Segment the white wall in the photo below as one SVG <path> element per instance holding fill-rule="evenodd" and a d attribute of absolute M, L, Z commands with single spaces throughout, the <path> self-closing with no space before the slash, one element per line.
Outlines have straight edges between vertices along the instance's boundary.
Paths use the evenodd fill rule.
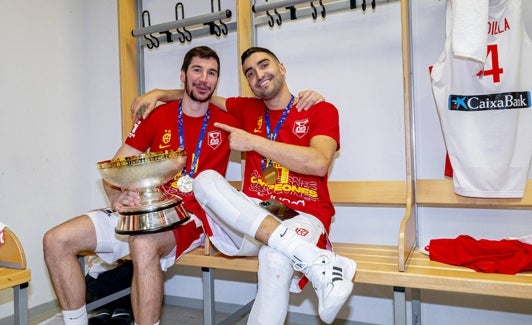
<path fill-rule="evenodd" d="M 44 264 L 42 250 L 42 236 L 47 229 L 71 217 L 105 204 L 95 163 L 111 156 L 121 142 L 119 97 L 117 16 L 116 1 L 55 0 L 51 1 L 0 1 L 0 28 L 5 36 L 0 53 L 0 92 L 2 100 L 0 104 L 0 139 L 2 150 L 0 162 L 0 205 L 2 209 L 0 220 L 14 230 L 22 242 L 32 277 L 29 289 L 29 306 L 33 307 L 55 299 Z M 0 292 L 0 319 L 13 313 L 12 291 L 6 290 Z"/>
<path fill-rule="evenodd" d="M 0 202 L 4 213 L 0 220 L 13 228 L 24 244 L 32 274 L 30 289 L 30 307 L 40 305 L 54 298 L 43 262 L 41 242 L 43 233 L 53 225 L 92 208 L 105 204 L 94 163 L 112 155 L 120 143 L 120 132 L 116 1 L 55 0 L 46 1 L 0 1 L 2 31 L 13 31 L 4 43 L 0 52 L 0 87 L 3 100 L 1 104 L 0 137 L 4 151 L 0 165 Z M 329 14 L 325 21 L 304 19 L 273 28 L 261 27 L 258 32 L 258 45 L 271 48 L 287 66 L 289 87 L 294 91 L 310 88 L 317 90 L 338 107 L 341 115 L 342 148 L 331 174 L 331 179 L 404 179 L 404 153 L 401 54 L 399 3 L 393 2 L 363 13 L 359 10 Z M 413 0 L 413 41 L 417 160 L 418 176 L 424 178 L 442 178 L 444 147 L 428 81 L 427 67 L 436 60 L 443 45 L 445 0 Z M 420 209 L 421 242 L 432 238 L 466 233 L 485 238 L 495 238 L 532 233 L 532 211 Z M 423 318 L 427 324 L 458 324 L 473 323 L 500 324 L 523 324 L 532 322 L 532 311 L 526 301 L 427 292 L 423 292 Z M 192 46 L 208 44 L 220 54 L 222 65 L 218 94 L 225 96 L 238 95 L 236 77 L 240 74 L 235 34 L 223 38 L 205 37 L 186 45 L 163 45 L 157 50 L 146 51 L 146 89 L 178 87 L 178 74 L 184 53 Z M 332 240 L 396 245 L 398 225 L 403 209 L 339 207 L 332 229 Z M 354 295 L 339 317 L 380 324 L 389 324 L 393 321 L 390 288 L 356 285 Z M 254 276 L 217 272 L 217 299 L 224 302 L 244 303 L 254 295 Z M 197 270 L 175 267 L 168 272 L 167 294 L 201 299 L 201 281 Z M 174 19 L 174 2 L 167 0 L 144 0 L 144 9 L 150 9 L 152 25 Z M 290 311 L 315 313 L 316 300 L 309 289 L 301 295 L 292 295 Z M 186 18 L 210 12 L 210 2 L 185 0 Z M 0 318 L 12 313 L 11 292 L 0 292 Z M 532 3 L 524 0 L 528 31 L 532 31 Z M 222 8 L 235 12 L 234 0 L 221 0 Z M 233 162 L 228 177 L 239 178 L 238 165 Z"/>

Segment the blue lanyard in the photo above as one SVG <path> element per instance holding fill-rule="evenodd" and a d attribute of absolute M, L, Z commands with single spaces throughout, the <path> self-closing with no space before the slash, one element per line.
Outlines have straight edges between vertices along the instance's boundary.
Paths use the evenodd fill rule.
<path fill-rule="evenodd" d="M 210 115 L 208 109 L 203 120 L 203 124 L 200 133 L 193 158 L 190 168 L 189 175 L 192 178 L 196 170 L 202 145 L 209 119 Z M 183 117 L 182 102 L 182 99 L 179 103 L 178 112 L 178 120 L 179 140 L 180 148 L 184 150 L 185 149 L 184 140 Z M 186 174 L 186 165 L 183 169 L 182 174 Z"/>
<path fill-rule="evenodd" d="M 265 113 L 265 118 L 266 134 L 267 138 L 273 141 L 275 141 L 279 131 L 287 116 L 290 111 L 294 101 L 294 97 L 295 96 L 291 95 L 291 99 L 285 108 L 277 124 L 273 133 L 271 133 L 270 123 L 269 110 L 267 107 Z M 268 160 L 268 164 L 266 164 L 266 157 L 262 157 L 261 167 L 263 171 L 268 167 L 274 166 L 272 160 Z"/>

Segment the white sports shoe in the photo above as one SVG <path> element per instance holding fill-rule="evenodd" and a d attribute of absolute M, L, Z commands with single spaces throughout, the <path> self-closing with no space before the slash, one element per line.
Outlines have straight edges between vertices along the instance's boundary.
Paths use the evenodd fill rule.
<path fill-rule="evenodd" d="M 352 260 L 341 256 L 329 251 L 325 251 L 325 253 L 321 255 L 311 264 L 300 262 L 294 263 L 294 269 L 301 272 L 306 275 L 311 282 L 318 296 L 319 308 L 319 315 L 322 321 L 328 324 L 332 323 L 341 308 L 352 293 L 353 285 L 352 279 L 356 271 L 356 263 Z"/>

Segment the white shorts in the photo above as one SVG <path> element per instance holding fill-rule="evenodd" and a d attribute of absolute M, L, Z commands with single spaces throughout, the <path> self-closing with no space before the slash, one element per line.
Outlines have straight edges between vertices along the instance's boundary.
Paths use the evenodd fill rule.
<path fill-rule="evenodd" d="M 110 209 L 91 210 L 86 214 L 91 220 L 94 225 L 96 233 L 96 247 L 95 252 L 105 263 L 112 264 L 118 260 L 125 257 L 130 254 L 129 244 L 128 243 L 129 235 L 117 234 L 115 230 L 118 220 L 119 214 Z M 198 247 L 204 246 L 205 238 L 203 233 L 198 231 L 198 236 L 189 240 L 184 240 L 182 244 L 187 247 L 180 247 L 178 255 L 176 246 L 167 256 L 160 259 L 161 268 L 164 272 L 175 263 L 176 259 L 180 257 L 181 255 Z M 184 230 L 188 227 L 196 228 L 202 228 L 202 223 L 195 215 L 190 214 L 191 218 L 188 222 L 179 226 Z"/>
<path fill-rule="evenodd" d="M 257 256 L 260 248 L 264 244 L 257 240 L 241 233 L 236 230 L 217 218 L 207 215 L 207 219 L 213 234 L 209 239 L 216 248 L 224 254 L 230 256 Z M 298 211 L 299 215 L 287 220 L 282 221 L 283 225 L 299 233 L 299 229 L 304 229 L 309 232 L 303 238 L 308 241 L 317 245 L 322 236 L 327 236 L 322 222 L 312 215 Z M 251 200 L 258 205 L 261 201 L 257 199 L 246 197 L 247 199 Z M 238 207 L 238 202 L 234 204 Z"/>

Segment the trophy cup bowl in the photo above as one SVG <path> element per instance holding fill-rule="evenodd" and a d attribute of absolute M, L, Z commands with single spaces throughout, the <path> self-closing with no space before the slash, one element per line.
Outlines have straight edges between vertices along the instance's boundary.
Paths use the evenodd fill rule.
<path fill-rule="evenodd" d="M 120 188 L 139 192 L 141 200 L 140 205 L 125 208 L 123 211 L 119 211 L 120 217 L 114 232 L 121 234 L 133 234 L 157 232 L 168 228 L 177 226 L 189 220 L 190 216 L 181 203 L 182 199 L 177 196 L 165 195 L 161 186 L 165 184 L 183 169 L 186 163 L 186 152 L 180 149 L 171 151 L 148 153 L 98 162 L 97 167 L 103 179 L 110 184 Z"/>

